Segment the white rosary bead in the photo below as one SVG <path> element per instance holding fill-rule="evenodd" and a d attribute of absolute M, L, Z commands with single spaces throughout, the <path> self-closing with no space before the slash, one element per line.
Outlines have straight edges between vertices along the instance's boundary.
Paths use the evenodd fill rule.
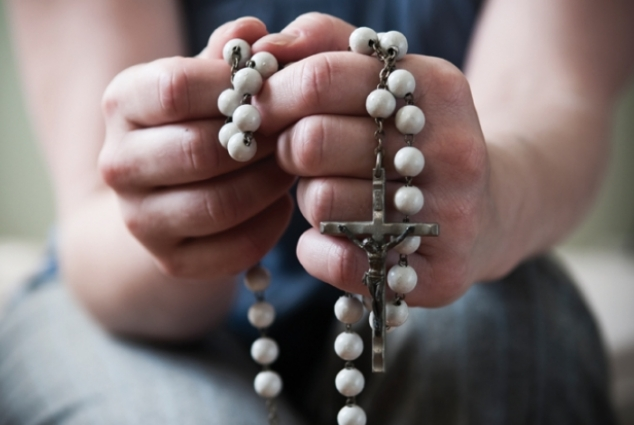
<path fill-rule="evenodd" d="M 407 236 L 401 243 L 394 247 L 394 249 L 397 253 L 405 255 L 409 255 L 417 251 L 420 245 L 421 240 L 421 236 Z"/>
<path fill-rule="evenodd" d="M 237 107 L 233 114 L 232 119 L 240 131 L 245 132 L 255 132 L 259 127 L 261 123 L 261 116 L 257 108 L 249 104 L 245 104 Z"/>
<path fill-rule="evenodd" d="M 251 59 L 254 63 L 254 69 L 259 72 L 263 79 L 269 78 L 272 75 L 278 70 L 279 66 L 278 62 L 274 55 L 268 52 L 259 52 L 254 54 Z"/>
<path fill-rule="evenodd" d="M 407 321 L 409 314 L 409 310 L 407 305 L 404 300 L 399 300 L 396 304 L 390 303 L 386 305 L 386 325 L 392 328 L 397 327 L 403 325 Z"/>
<path fill-rule="evenodd" d="M 402 266 L 397 264 L 390 268 L 387 277 L 387 282 L 390 288 L 395 292 L 399 294 L 406 294 L 412 291 L 417 284 L 417 275 L 414 269 L 410 266 Z"/>
<path fill-rule="evenodd" d="M 251 48 L 249 44 L 245 41 L 241 39 L 232 39 L 225 44 L 223 48 L 223 58 L 229 65 L 233 65 L 232 62 L 232 52 L 234 47 L 236 46 L 240 47 L 240 53 L 241 57 L 240 59 L 239 66 L 243 67 L 251 57 Z"/>
<path fill-rule="evenodd" d="M 245 276 L 244 281 L 246 287 L 252 292 L 261 292 L 265 290 L 269 287 L 271 279 L 271 275 L 268 269 L 260 265 L 256 265 L 248 270 Z"/>
<path fill-rule="evenodd" d="M 251 355 L 254 361 L 262 365 L 268 365 L 276 361 L 278 357 L 279 353 L 279 348 L 277 344 L 273 339 L 266 337 L 261 337 L 254 341 L 251 347 Z"/>
<path fill-rule="evenodd" d="M 338 298 L 334 308 L 335 315 L 339 321 L 345 324 L 353 324 L 359 321 L 363 315 L 363 305 L 357 298 L 345 295 Z"/>
<path fill-rule="evenodd" d="M 337 419 L 338 425 L 366 425 L 367 419 L 366 415 L 363 409 L 355 404 L 350 406 L 346 405 L 338 412 Z"/>
<path fill-rule="evenodd" d="M 235 160 L 239 162 L 246 162 L 252 159 L 255 155 L 257 151 L 257 145 L 256 141 L 253 137 L 249 145 L 244 144 L 244 139 L 245 135 L 240 132 L 231 137 L 227 145 L 227 149 L 230 156 Z"/>
<path fill-rule="evenodd" d="M 394 198 L 394 205 L 398 211 L 406 215 L 413 215 L 419 212 L 422 208 L 424 204 L 424 198 L 421 190 L 413 186 L 403 186 L 396 191 Z"/>
<path fill-rule="evenodd" d="M 379 42 L 382 49 L 387 52 L 389 49 L 394 48 L 398 50 L 396 57 L 397 61 L 402 59 L 407 53 L 408 47 L 408 43 L 406 37 L 401 33 L 397 31 L 389 31 L 379 36 Z"/>
<path fill-rule="evenodd" d="M 387 86 L 389 91 L 397 98 L 404 98 L 408 94 L 413 93 L 416 85 L 414 77 L 408 70 L 399 69 L 390 73 L 387 82 Z"/>
<path fill-rule="evenodd" d="M 378 37 L 377 33 L 373 30 L 367 27 L 359 27 L 352 32 L 349 38 L 349 43 L 350 49 L 354 52 L 366 55 L 371 55 L 374 51 L 370 43 L 371 41 L 378 42 Z"/>
<path fill-rule="evenodd" d="M 369 94 L 366 100 L 366 109 L 370 116 L 374 118 L 387 118 L 393 114 L 396 106 L 396 100 L 393 94 L 384 89 L 376 89 Z"/>
<path fill-rule="evenodd" d="M 395 119 L 395 124 L 398 130 L 403 134 L 418 134 L 423 128 L 425 124 L 425 115 L 421 109 L 414 105 L 404 105 L 397 113 Z"/>
<path fill-rule="evenodd" d="M 276 372 L 270 371 L 263 371 L 257 374 L 254 381 L 254 388 L 257 394 L 264 398 L 273 398 L 277 396 L 281 392 L 282 386 L 282 380 L 280 376 Z"/>
<path fill-rule="evenodd" d="M 232 89 L 226 89 L 219 95 L 218 102 L 218 108 L 221 113 L 227 117 L 231 117 L 238 106 L 239 108 L 242 98 L 242 96 L 236 91 Z"/>
<path fill-rule="evenodd" d="M 275 310 L 272 305 L 265 301 L 260 301 L 255 303 L 249 308 L 248 313 L 248 319 L 251 324 L 256 328 L 261 329 L 267 328 L 274 322 L 275 316 Z"/>
<path fill-rule="evenodd" d="M 364 348 L 364 344 L 362 339 L 356 332 L 342 332 L 337 337 L 334 344 L 334 348 L 337 355 L 342 359 L 346 361 L 352 361 L 357 359 L 362 353 Z"/>
<path fill-rule="evenodd" d="M 338 391 L 343 395 L 347 397 L 354 397 L 361 393 L 365 384 L 365 380 L 363 374 L 355 368 L 343 368 L 337 375 L 335 379 L 335 385 Z"/>
<path fill-rule="evenodd" d="M 400 149 L 396 154 L 394 158 L 394 164 L 397 171 L 400 175 L 407 177 L 414 177 L 421 173 L 425 164 L 424 156 L 420 150 L 411 146 L 407 146 Z"/>
<path fill-rule="evenodd" d="M 234 122 L 230 122 L 223 125 L 220 130 L 218 136 L 219 143 L 226 149 L 230 138 L 236 134 L 240 133 L 240 131 L 237 127 Z"/>
<path fill-rule="evenodd" d="M 233 78 L 233 86 L 235 91 L 242 95 L 246 94 L 255 95 L 260 91 L 263 83 L 263 79 L 261 75 L 257 70 L 247 67 L 237 71 Z"/>

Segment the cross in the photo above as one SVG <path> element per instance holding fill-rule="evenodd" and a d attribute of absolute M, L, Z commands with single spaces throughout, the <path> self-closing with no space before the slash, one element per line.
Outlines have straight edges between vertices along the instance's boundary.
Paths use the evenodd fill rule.
<path fill-rule="evenodd" d="M 439 224 L 413 223 L 385 223 L 385 169 L 379 164 L 373 169 L 373 191 L 372 200 L 373 214 L 372 221 L 346 222 L 320 222 L 320 233 L 331 235 L 345 235 L 358 246 L 365 250 L 368 255 L 370 266 L 364 277 L 364 282 L 367 286 L 373 299 L 374 318 L 372 344 L 372 372 L 385 372 L 384 360 L 385 346 L 385 296 L 386 274 L 386 252 L 399 243 L 407 236 L 439 236 Z M 372 237 L 360 241 L 355 236 L 368 235 Z M 393 236 L 389 241 L 384 240 L 386 236 Z"/>

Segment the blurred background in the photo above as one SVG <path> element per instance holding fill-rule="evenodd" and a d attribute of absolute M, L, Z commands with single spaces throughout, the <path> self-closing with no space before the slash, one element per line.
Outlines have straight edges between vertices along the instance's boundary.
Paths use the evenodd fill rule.
<path fill-rule="evenodd" d="M 581 227 L 556 250 L 556 254 L 578 281 L 591 307 L 597 316 L 610 354 L 613 382 L 614 398 L 624 425 L 634 425 L 634 133 L 634 83 L 625 91 L 614 121 L 612 164 L 596 206 Z M 32 272 L 42 254 L 49 230 L 55 219 L 53 198 L 45 164 L 31 131 L 20 88 L 18 71 L 12 54 L 3 6 L 0 1 L 0 310 L 12 288 Z"/>

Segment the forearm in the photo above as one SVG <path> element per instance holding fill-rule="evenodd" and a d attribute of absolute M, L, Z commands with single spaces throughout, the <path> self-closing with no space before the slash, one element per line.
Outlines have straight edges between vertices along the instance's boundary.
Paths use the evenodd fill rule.
<path fill-rule="evenodd" d="M 63 280 L 93 315 L 107 328 L 115 332 L 157 339 L 181 339 L 195 336 L 214 326 L 226 312 L 234 287 L 232 281 L 198 282 L 173 279 L 161 273 L 149 254 L 129 233 L 124 225 L 114 193 L 104 183 L 97 169 L 97 161 L 105 136 L 101 100 L 106 86 L 123 68 L 160 57 L 182 54 L 183 49 L 176 2 L 169 0 L 97 0 L 91 1 L 55 0 L 51 1 L 13 0 L 8 3 L 17 55 L 21 65 L 23 81 L 33 123 L 49 164 L 57 202 L 60 261 Z"/>
<path fill-rule="evenodd" d="M 97 170 L 97 159 L 104 140 L 105 127 L 100 105 L 104 90 L 113 77 L 127 67 L 154 59 L 184 53 L 176 0 L 87 0 L 7 0 L 13 43 L 20 68 L 25 97 L 33 127 L 46 156 L 56 197 L 57 212 L 62 219 L 96 191 L 102 190 L 105 186 Z"/>
<path fill-rule="evenodd" d="M 491 226 L 499 235 L 492 250 L 498 262 L 491 265 L 488 277 L 496 277 L 522 259 L 547 249 L 569 233 L 588 210 L 600 186 L 609 155 L 609 132 L 613 106 L 620 90 L 633 68 L 632 41 L 634 34 L 629 24 L 634 8 L 630 2 L 576 2 L 572 0 L 506 2 L 498 0 L 490 0 L 479 25 L 468 62 L 467 73 L 490 155 L 491 168 L 490 189 L 497 214 Z"/>
<path fill-rule="evenodd" d="M 493 257 L 492 270 L 498 270 L 482 277 L 486 279 L 505 273 L 521 260 L 549 249 L 569 234 L 587 213 L 600 187 L 607 163 L 609 152 L 609 114 L 605 111 L 584 110 L 551 104 L 543 112 L 523 116 L 525 121 L 514 126 L 512 130 L 506 126 L 512 118 L 503 114 L 484 118 L 499 122 L 500 126 L 491 125 L 485 132 L 491 165 L 490 188 L 497 215 L 492 218 L 491 228 L 503 236 L 496 240 L 503 241 L 490 249 L 498 254 Z"/>
<path fill-rule="evenodd" d="M 94 317 L 105 327 L 114 332 L 137 337 L 162 340 L 183 340 L 198 337 L 218 324 L 225 316 L 231 304 L 235 287 L 234 279 L 228 278 L 212 281 L 198 281 L 172 278 L 162 273 L 146 249 L 132 236 L 124 225 L 114 193 L 105 190 L 91 196 L 84 205 L 60 223 L 59 236 L 60 259 L 63 278 Z"/>

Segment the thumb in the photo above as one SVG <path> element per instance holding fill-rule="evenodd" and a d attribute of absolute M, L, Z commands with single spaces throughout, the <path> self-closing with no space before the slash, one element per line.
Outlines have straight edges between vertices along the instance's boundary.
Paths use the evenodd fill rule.
<path fill-rule="evenodd" d="M 217 28 L 210 37 L 206 48 L 197 56 L 206 59 L 223 59 L 222 51 L 225 44 L 230 40 L 236 38 L 242 39 L 251 44 L 262 37 L 268 34 L 265 24 L 257 18 L 251 17 L 246 17 L 228 22 Z"/>
<path fill-rule="evenodd" d="M 340 19 L 326 14 L 313 12 L 301 15 L 279 33 L 265 36 L 258 40 L 253 46 L 253 51 L 266 51 L 272 54 L 282 63 L 295 62 L 315 54 L 330 51 L 341 51 L 347 49 L 349 36 L 356 27 Z"/>

